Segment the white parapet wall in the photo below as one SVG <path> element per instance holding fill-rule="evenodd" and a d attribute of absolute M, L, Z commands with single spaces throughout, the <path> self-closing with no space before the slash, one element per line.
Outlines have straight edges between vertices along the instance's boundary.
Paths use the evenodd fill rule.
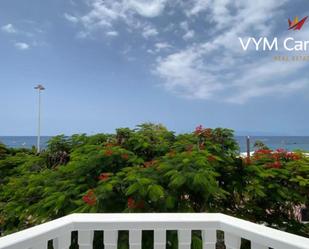
<path fill-rule="evenodd" d="M 130 249 L 142 249 L 142 231 L 154 231 L 154 249 L 166 249 L 166 232 L 170 230 L 176 230 L 178 233 L 178 249 L 191 249 L 191 236 L 193 229 L 202 231 L 203 249 L 215 249 L 217 241 L 217 230 L 224 231 L 224 242 L 227 249 L 240 249 L 241 243 L 241 238 L 251 241 L 251 249 L 309 249 L 309 239 L 274 229 L 222 214 L 210 213 L 147 213 L 123 214 L 73 214 L 0 238 L 0 249 L 47 249 L 47 242 L 52 240 L 54 249 L 68 249 L 71 243 L 71 231 L 78 231 L 78 243 L 80 249 L 92 249 L 94 231 L 104 231 L 104 242 L 105 249 L 116 249 L 118 240 L 118 231 L 129 230 L 129 241 Z"/>

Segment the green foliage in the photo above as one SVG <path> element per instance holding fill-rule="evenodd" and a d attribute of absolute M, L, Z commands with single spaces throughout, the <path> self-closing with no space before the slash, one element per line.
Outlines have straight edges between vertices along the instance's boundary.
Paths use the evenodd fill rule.
<path fill-rule="evenodd" d="M 248 217 L 252 220 L 265 223 L 270 226 L 291 232 L 297 233 L 304 236 L 308 236 L 308 225 L 307 227 L 300 223 L 295 219 L 296 209 L 302 205 L 308 206 L 309 194 L 308 190 L 309 184 L 309 158 L 300 153 L 288 152 L 281 149 L 274 151 L 266 149 L 256 151 L 249 164 L 244 167 L 245 177 L 246 184 L 243 189 L 238 191 L 245 200 L 245 205 L 237 209 L 237 212 L 241 212 L 244 217 Z"/>
<path fill-rule="evenodd" d="M 5 145 L 0 142 L 0 160 L 5 158 L 7 155 L 8 153 L 9 155 L 9 151 L 8 147 L 7 149 Z"/>
<path fill-rule="evenodd" d="M 254 148 L 257 150 L 269 150 L 269 149 L 264 142 L 260 140 L 256 140 L 254 144 Z"/>
<path fill-rule="evenodd" d="M 257 151 L 251 160 L 239 158 L 239 149 L 231 130 L 220 128 L 212 129 L 199 126 L 195 132 L 176 135 L 163 126 L 146 123 L 138 126 L 134 129 L 125 128 L 117 129 L 115 134 L 98 134 L 90 137 L 84 134 L 67 137 L 60 135 L 50 140 L 46 149 L 38 155 L 32 150 L 16 150 L 0 145 L 0 224 L 5 234 L 28 227 L 75 212 L 221 212 L 288 231 L 308 236 L 308 228 L 295 219 L 294 210 L 298 205 L 309 205 L 309 159 L 300 153 L 274 152 L 265 149 Z M 200 233 L 193 232 L 193 248 L 200 248 Z M 170 233 L 171 242 L 168 248 L 173 248 L 177 235 Z M 125 233 L 120 239 L 126 239 Z"/>

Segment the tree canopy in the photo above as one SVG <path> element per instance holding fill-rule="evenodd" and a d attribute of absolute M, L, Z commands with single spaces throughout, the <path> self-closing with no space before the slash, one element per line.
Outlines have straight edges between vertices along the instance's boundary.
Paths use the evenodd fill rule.
<path fill-rule="evenodd" d="M 161 125 L 147 123 L 138 126 L 134 129 L 124 128 L 117 129 L 115 134 L 100 134 L 89 136 L 83 134 L 67 137 L 63 135 L 54 137 L 49 141 L 45 150 L 38 155 L 35 150 L 13 149 L 0 144 L 0 226 L 5 234 L 19 230 L 75 212 L 220 212 L 309 237 L 309 228 L 297 220 L 296 209 L 301 205 L 308 205 L 309 195 L 309 159 L 300 152 L 289 152 L 282 150 L 273 151 L 263 148 L 257 150 L 251 159 L 243 159 L 239 157 L 239 149 L 232 130 L 220 128 L 211 129 L 199 126 L 192 133 L 176 134 Z"/>

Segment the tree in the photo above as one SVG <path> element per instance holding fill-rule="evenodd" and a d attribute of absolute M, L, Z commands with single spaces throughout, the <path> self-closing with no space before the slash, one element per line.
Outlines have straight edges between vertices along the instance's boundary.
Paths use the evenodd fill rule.
<path fill-rule="evenodd" d="M 12 150 L 9 154 L 0 160 L 0 167 L 3 181 L 0 185 L 0 221 L 6 234 L 75 212 L 221 212 L 295 233 L 308 236 L 308 228 L 295 219 L 294 208 L 301 204 L 308 204 L 309 196 L 309 159 L 299 152 L 292 153 L 281 150 L 275 151 L 263 149 L 256 151 L 250 163 L 239 158 L 239 149 L 231 130 L 220 128 L 212 129 L 199 126 L 194 132 L 176 135 L 161 125 L 143 124 L 134 129 L 124 128 L 117 129 L 115 134 L 99 134 L 92 136 L 82 134 L 69 137 L 59 136 L 52 139 L 44 152 L 38 155 L 29 151 Z M 194 234 L 194 243 L 200 244 L 200 235 Z M 65 151 L 65 160 L 62 159 Z M 175 239 L 175 235 L 170 235 Z"/>

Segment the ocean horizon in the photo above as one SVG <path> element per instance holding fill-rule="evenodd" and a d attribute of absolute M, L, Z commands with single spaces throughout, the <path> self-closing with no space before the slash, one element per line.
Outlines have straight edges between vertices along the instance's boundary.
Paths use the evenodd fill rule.
<path fill-rule="evenodd" d="M 309 151 L 309 136 L 250 136 L 250 151 L 254 151 L 254 144 L 257 140 L 261 141 L 265 144 L 271 149 L 276 149 L 280 148 L 284 149 L 288 151 L 300 150 Z M 4 144 L 9 147 L 16 148 L 31 148 L 32 146 L 36 146 L 37 138 L 36 136 L 0 136 L 0 142 Z M 235 136 L 235 139 L 238 143 L 240 148 L 240 152 L 246 152 L 246 136 Z M 43 149 L 46 148 L 48 141 L 54 136 L 41 136 L 41 146 Z"/>

